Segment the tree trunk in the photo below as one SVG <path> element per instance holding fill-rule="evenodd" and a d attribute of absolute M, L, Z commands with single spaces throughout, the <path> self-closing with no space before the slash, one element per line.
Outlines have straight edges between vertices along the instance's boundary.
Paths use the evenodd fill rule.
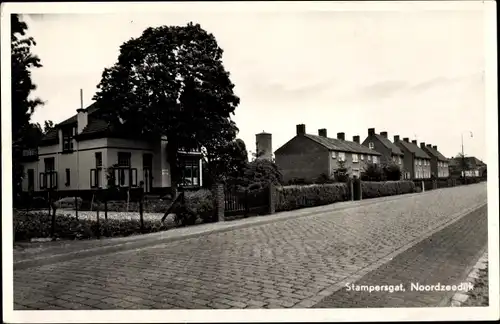
<path fill-rule="evenodd" d="M 167 147 L 167 159 L 170 167 L 171 181 L 171 187 L 173 199 L 177 196 L 179 181 L 181 177 L 180 171 L 181 171 L 178 165 L 178 145 L 168 140 Z"/>

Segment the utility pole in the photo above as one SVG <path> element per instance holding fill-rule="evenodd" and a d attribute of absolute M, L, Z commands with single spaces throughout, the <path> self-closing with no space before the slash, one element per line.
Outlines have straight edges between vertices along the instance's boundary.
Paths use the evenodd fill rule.
<path fill-rule="evenodd" d="M 463 140 L 463 134 L 467 132 L 469 133 L 471 138 L 473 137 L 473 133 L 470 131 L 463 131 L 461 134 L 461 153 L 463 161 L 462 162 L 462 171 L 465 179 L 466 175 L 465 164 L 465 160 L 464 147 Z"/>

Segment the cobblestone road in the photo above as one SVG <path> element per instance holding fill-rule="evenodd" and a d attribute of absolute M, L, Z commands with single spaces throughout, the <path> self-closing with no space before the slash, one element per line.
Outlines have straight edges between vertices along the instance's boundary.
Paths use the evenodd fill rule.
<path fill-rule="evenodd" d="M 486 201 L 486 184 L 479 184 L 433 191 L 418 196 L 406 197 L 372 206 L 363 206 L 353 209 L 287 220 L 172 242 L 143 249 L 93 257 L 22 270 L 14 271 L 14 309 L 161 309 L 184 308 L 267 308 L 312 307 L 324 297 L 323 292 L 346 277 L 370 265 L 412 241 L 432 232 L 434 228 L 452 219 L 456 213 Z"/>

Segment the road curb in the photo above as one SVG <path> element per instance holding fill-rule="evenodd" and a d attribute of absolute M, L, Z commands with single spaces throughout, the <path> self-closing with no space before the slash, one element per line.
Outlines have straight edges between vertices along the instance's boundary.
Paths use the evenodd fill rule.
<path fill-rule="evenodd" d="M 326 298 L 346 286 L 346 284 L 351 284 L 356 282 L 362 278 L 367 274 L 377 269 L 393 259 L 393 258 L 409 249 L 420 242 L 430 237 L 434 234 L 447 227 L 464 217 L 477 210 L 487 205 L 487 201 L 483 203 L 477 204 L 467 210 L 456 213 L 452 218 L 436 226 L 429 232 L 413 240 L 381 258 L 377 261 L 365 267 L 346 277 L 339 282 L 319 292 L 320 298 L 317 296 L 302 301 L 295 305 L 294 308 L 312 308 Z"/>
<path fill-rule="evenodd" d="M 115 238 L 121 242 L 109 242 L 112 244 L 97 247 L 64 253 L 48 255 L 13 262 L 14 270 L 20 270 L 83 258 L 93 256 L 99 256 L 111 253 L 122 252 L 144 248 L 171 242 L 188 239 L 211 234 L 224 232 L 288 220 L 311 216 L 317 216 L 328 213 L 339 212 L 369 205 L 375 205 L 396 200 L 410 198 L 416 195 L 420 195 L 423 193 L 412 193 L 410 194 L 383 197 L 352 202 L 343 202 L 327 205 L 282 212 L 266 216 L 243 219 L 250 221 L 239 223 L 237 221 L 231 222 L 210 224 L 202 230 L 192 233 L 181 234 L 176 236 L 169 236 L 174 230 L 167 231 L 126 238 Z M 313 208 L 322 210 L 306 211 Z M 122 244 L 122 242 L 128 239 L 131 240 Z"/>
<path fill-rule="evenodd" d="M 479 280 L 478 274 L 480 269 L 485 269 L 488 264 L 488 255 L 487 248 L 486 246 L 484 251 L 479 259 L 472 268 L 469 272 L 466 281 L 472 283 L 475 287 L 475 283 Z M 470 295 L 466 291 L 465 293 L 461 292 L 456 292 L 453 296 L 449 302 L 449 306 L 454 307 L 459 307 L 463 304 L 469 299 Z"/>

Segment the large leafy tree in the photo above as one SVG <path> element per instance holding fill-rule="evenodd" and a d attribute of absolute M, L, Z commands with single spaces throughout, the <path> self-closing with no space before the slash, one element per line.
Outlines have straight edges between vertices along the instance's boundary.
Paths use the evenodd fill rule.
<path fill-rule="evenodd" d="M 31 92 L 36 89 L 36 85 L 32 82 L 31 75 L 31 69 L 41 67 L 40 59 L 31 52 L 32 47 L 36 45 L 34 39 L 26 35 L 28 27 L 26 23 L 16 14 L 11 15 L 11 110 L 13 162 L 13 184 L 14 196 L 19 193 L 24 172 L 20 162 L 23 147 L 31 145 L 36 141 L 37 136 L 42 136 L 38 132 L 38 127 L 30 123 L 31 116 L 37 107 L 44 103 L 38 98 L 34 98 L 30 97 Z"/>
<path fill-rule="evenodd" d="M 33 37 L 27 37 L 26 32 L 28 28 L 26 23 L 22 21 L 18 14 L 11 15 L 11 61 L 12 85 L 11 89 L 12 95 L 12 122 L 13 140 L 16 141 L 22 140 L 22 135 L 26 127 L 29 127 L 31 116 L 37 107 L 44 103 L 38 98 L 31 98 L 30 95 L 32 91 L 36 89 L 36 85 L 31 81 L 31 69 L 42 67 L 39 58 L 31 52 L 32 47 L 36 45 Z"/>
<path fill-rule="evenodd" d="M 135 132 L 140 135 L 156 138 L 167 136 L 167 154 L 171 169 L 172 185 L 174 191 L 180 179 L 179 164 L 177 153 L 180 148 L 190 149 L 203 148 L 207 157 L 209 168 L 215 170 L 210 164 L 217 159 L 220 150 L 226 147 L 227 143 L 234 139 L 238 130 L 231 117 L 240 100 L 233 92 L 234 86 L 222 62 L 223 51 L 218 45 L 214 36 L 203 29 L 197 24 L 190 23 L 185 26 L 165 26 L 146 29 L 140 37 L 129 40 L 121 46 L 118 60 L 112 68 L 105 68 L 94 99 L 99 103 L 101 116 L 117 128 L 125 128 L 129 134 Z"/>

